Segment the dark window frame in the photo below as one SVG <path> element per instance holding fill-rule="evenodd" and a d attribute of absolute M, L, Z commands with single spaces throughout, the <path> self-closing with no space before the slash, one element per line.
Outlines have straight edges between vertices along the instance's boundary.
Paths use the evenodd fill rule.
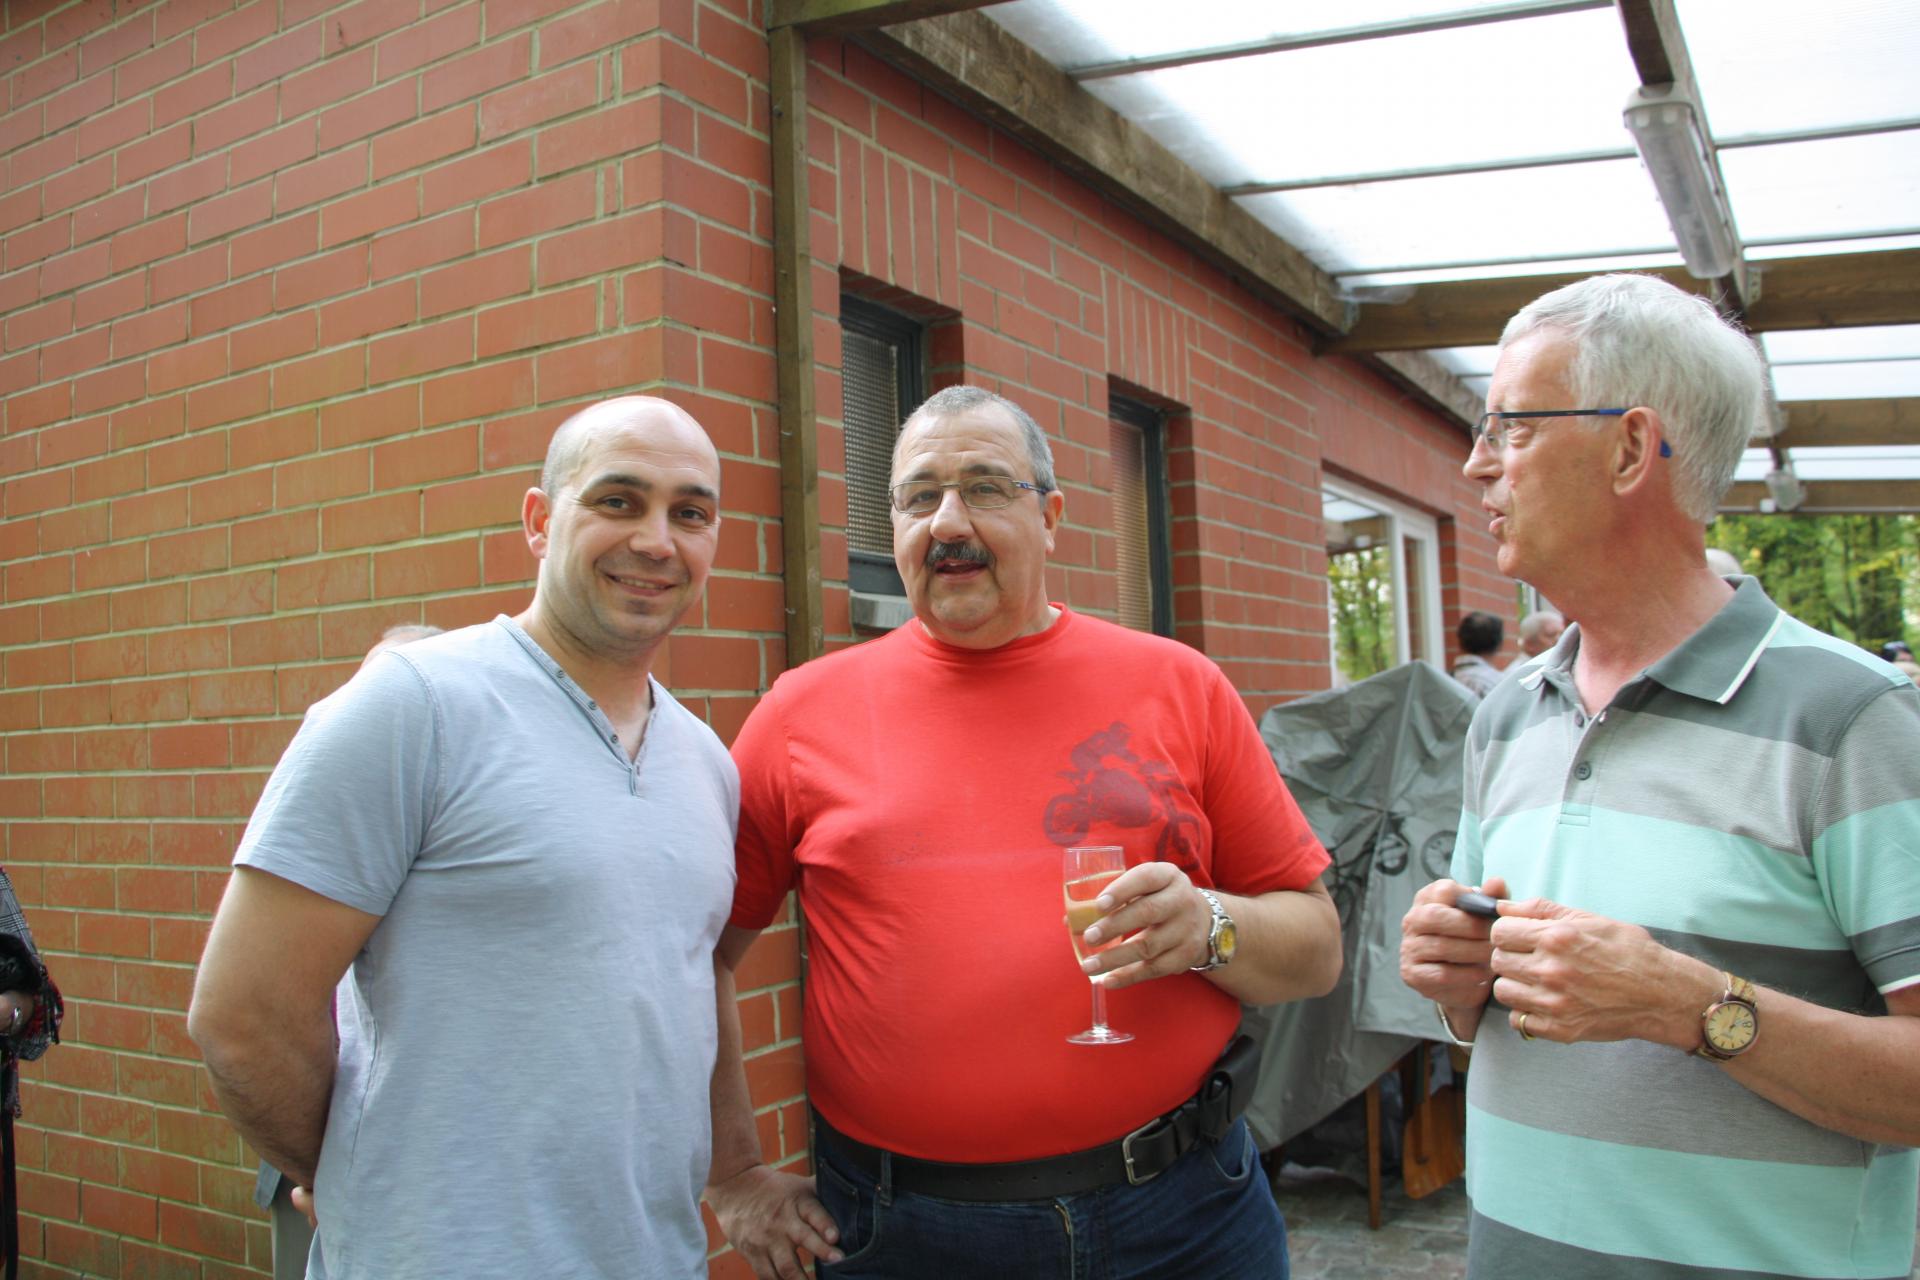
<path fill-rule="evenodd" d="M 903 418 L 927 398 L 929 379 L 925 323 L 850 293 L 841 294 L 841 329 L 887 344 L 895 349 L 896 396 Z M 891 556 L 849 548 L 848 589 L 865 594 L 905 597 L 905 587 Z M 895 441 L 901 424 L 894 423 Z M 850 504 L 855 500 L 850 488 L 848 500 Z"/>
<path fill-rule="evenodd" d="M 1174 637 L 1174 615 L 1172 594 L 1171 497 L 1167 463 L 1167 414 L 1138 399 L 1116 391 L 1109 394 L 1109 418 L 1141 430 L 1143 443 L 1145 496 L 1148 526 L 1148 570 L 1151 599 L 1151 625 L 1153 634 L 1170 638 Z"/>

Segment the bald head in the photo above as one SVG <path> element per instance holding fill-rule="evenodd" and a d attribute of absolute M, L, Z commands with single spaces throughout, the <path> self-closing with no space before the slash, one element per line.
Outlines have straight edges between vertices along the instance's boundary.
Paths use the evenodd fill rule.
<path fill-rule="evenodd" d="M 670 401 L 650 396 L 623 396 L 599 402 L 579 411 L 562 423 L 551 439 L 542 470 L 540 488 L 552 498 L 578 479 L 582 466 L 597 444 L 624 431 L 638 432 L 663 442 L 680 442 L 698 449 L 711 461 L 714 474 L 718 476 L 718 456 L 705 432 L 691 416 Z"/>

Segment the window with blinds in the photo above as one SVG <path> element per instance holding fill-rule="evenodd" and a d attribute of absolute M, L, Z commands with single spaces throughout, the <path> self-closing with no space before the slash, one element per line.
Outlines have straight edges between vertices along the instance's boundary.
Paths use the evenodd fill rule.
<path fill-rule="evenodd" d="M 1172 635 L 1171 570 L 1163 416 L 1143 403 L 1113 393 L 1110 400 L 1109 443 L 1118 594 L 1117 622 L 1129 628 Z"/>
<path fill-rule="evenodd" d="M 848 496 L 849 586 L 855 592 L 902 596 L 905 590 L 892 560 L 892 528 L 887 490 L 894 444 L 903 418 L 926 397 L 921 327 L 917 322 L 852 295 L 841 296 L 843 352 L 843 408 Z"/>

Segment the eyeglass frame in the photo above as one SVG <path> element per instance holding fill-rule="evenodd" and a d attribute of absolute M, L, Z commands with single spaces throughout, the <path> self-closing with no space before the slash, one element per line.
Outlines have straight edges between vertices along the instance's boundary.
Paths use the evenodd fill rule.
<path fill-rule="evenodd" d="M 906 481 L 888 487 L 889 501 L 895 512 L 913 519 L 929 518 L 939 510 L 939 503 L 929 510 L 917 513 L 901 505 L 897 493 L 903 489 L 923 488 L 940 490 L 944 502 L 944 491 L 951 489 L 961 490 L 961 500 L 968 510 L 1002 510 L 1012 505 L 1015 497 L 1009 497 L 1007 502 L 983 507 L 967 501 L 964 485 L 982 480 L 1003 481 L 1015 487 L 1043 496 L 1053 491 L 1045 487 L 1005 476 L 985 475 L 972 475 L 959 480 L 946 482 Z"/>
<path fill-rule="evenodd" d="M 1505 448 L 1506 432 L 1504 426 L 1498 427 L 1498 440 L 1493 439 L 1496 428 L 1489 426 L 1489 420 L 1498 419 L 1554 418 L 1587 416 L 1620 417 L 1633 411 L 1629 408 L 1596 409 L 1505 411 L 1490 411 L 1482 414 L 1471 430 L 1471 448 L 1477 448 L 1484 439 L 1490 450 L 1498 451 Z M 1662 438 L 1658 455 L 1667 459 L 1673 455 L 1668 441 Z"/>

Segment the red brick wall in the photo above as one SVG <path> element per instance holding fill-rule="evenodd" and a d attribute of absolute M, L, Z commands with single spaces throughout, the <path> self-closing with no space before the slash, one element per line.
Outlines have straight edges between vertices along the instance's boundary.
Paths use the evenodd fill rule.
<path fill-rule="evenodd" d="M 192 974 L 241 824 L 305 707 L 343 681 L 378 631 L 399 620 L 459 625 L 523 606 L 532 572 L 516 513 L 552 429 L 571 408 L 617 390 L 656 389 L 692 409 L 722 450 L 726 514 L 714 583 L 659 673 L 728 737 L 783 664 L 765 41 L 751 0 L 118 0 L 11 0 L 0 12 L 0 807 L 5 861 L 70 1002 L 67 1042 L 27 1070 L 20 1148 L 24 1246 L 38 1275 L 224 1277 L 261 1271 L 268 1241 L 245 1152 L 216 1111 L 183 1023 Z M 1476 525 L 1454 466 L 1463 439 L 1358 364 L 1315 359 L 1293 324 L 1013 141 L 847 44 L 812 48 L 814 238 L 828 631 L 848 643 L 836 312 L 843 270 L 959 315 L 935 332 L 936 377 L 985 381 L 1020 399 L 1054 432 L 1070 510 L 1053 589 L 1078 608 L 1112 608 L 1104 414 L 1110 379 L 1171 405 L 1180 635 L 1220 659 L 1255 708 L 1325 683 L 1326 651 L 1317 486 L 1324 465 L 1440 516 L 1449 612 L 1510 601 Z M 795 930 L 772 929 L 740 975 L 751 1079 L 769 1154 L 799 1160 L 804 1139 Z"/>

